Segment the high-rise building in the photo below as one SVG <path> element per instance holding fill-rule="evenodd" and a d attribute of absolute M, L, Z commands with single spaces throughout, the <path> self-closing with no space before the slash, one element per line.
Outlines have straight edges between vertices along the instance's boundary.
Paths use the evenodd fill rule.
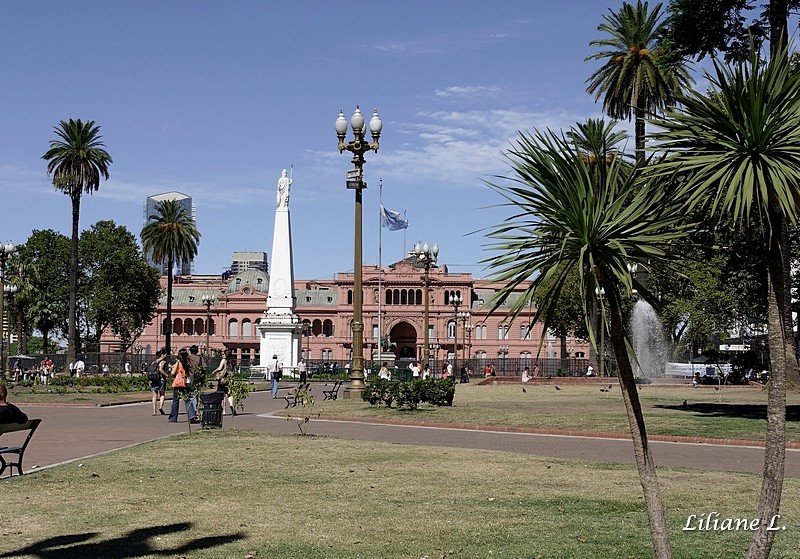
<path fill-rule="evenodd" d="M 264 252 L 234 252 L 232 256 L 232 261 L 230 269 L 231 274 L 235 275 L 246 270 L 259 270 L 268 273 L 268 265 L 267 254 Z"/>
<path fill-rule="evenodd" d="M 147 224 L 151 216 L 156 215 L 156 205 L 164 201 L 170 200 L 174 200 L 191 215 L 192 219 L 196 219 L 196 209 L 190 196 L 176 191 L 172 191 L 148 197 L 143 209 L 143 226 Z M 174 265 L 173 275 L 192 275 L 194 270 L 194 260 L 183 262 L 175 262 Z M 167 263 L 155 263 L 152 258 L 152 251 L 146 255 L 149 264 L 158 269 L 161 275 L 167 275 Z"/>

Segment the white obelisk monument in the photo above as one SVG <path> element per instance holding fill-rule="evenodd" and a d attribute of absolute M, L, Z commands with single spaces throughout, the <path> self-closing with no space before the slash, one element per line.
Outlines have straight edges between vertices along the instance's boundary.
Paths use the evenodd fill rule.
<path fill-rule="evenodd" d="M 295 371 L 300 357 L 302 326 L 298 315 L 294 313 L 296 302 L 294 287 L 293 261 L 289 207 L 289 195 L 292 181 L 284 169 L 277 185 L 276 206 L 267 303 L 267 308 L 256 327 L 260 338 L 260 368 L 266 368 L 267 364 L 274 361 L 273 356 L 277 356 L 279 363 L 283 364 L 284 375 Z"/>

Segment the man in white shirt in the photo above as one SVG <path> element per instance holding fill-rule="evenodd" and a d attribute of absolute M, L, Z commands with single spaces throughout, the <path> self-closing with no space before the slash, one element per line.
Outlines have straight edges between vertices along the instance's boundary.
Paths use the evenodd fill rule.
<path fill-rule="evenodd" d="M 76 377 L 79 377 L 83 375 L 85 370 L 85 364 L 82 358 L 78 357 L 76 362 L 75 363 L 74 368 L 75 366 L 75 373 Z"/>
<path fill-rule="evenodd" d="M 417 360 L 413 365 L 411 369 L 412 373 L 412 377 L 414 380 L 419 379 L 421 371 L 421 367 L 419 362 Z"/>

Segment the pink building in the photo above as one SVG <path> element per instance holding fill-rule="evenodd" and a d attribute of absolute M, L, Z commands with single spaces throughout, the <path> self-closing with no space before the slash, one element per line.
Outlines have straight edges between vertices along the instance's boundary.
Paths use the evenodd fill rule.
<path fill-rule="evenodd" d="M 446 266 L 432 267 L 429 273 L 429 335 L 431 368 L 437 367 L 443 360 L 456 358 L 459 364 L 468 358 L 473 369 L 482 368 L 485 362 L 492 362 L 500 373 L 517 374 L 522 367 L 539 362 L 547 372 L 558 366 L 568 367 L 561 358 L 561 341 L 549 335 L 540 349 L 541 325 L 528 330 L 530 312 L 512 322 L 505 321 L 504 306 L 490 316 L 485 305 L 498 288 L 496 283 L 474 278 L 469 273 L 449 273 Z M 172 346 L 177 348 L 194 344 L 218 350 L 225 348 L 235 350 L 242 365 L 259 364 L 259 339 L 255 325 L 265 311 L 269 277 L 264 271 L 249 269 L 225 279 L 220 276 L 184 276 L 176 279 L 173 290 Z M 368 368 L 371 355 L 377 360 L 379 321 L 381 336 L 389 338 L 397 359 L 422 359 L 424 352 L 424 270 L 415 266 L 411 258 L 380 269 L 370 264 L 363 267 L 363 289 L 364 355 Z M 350 359 L 352 344 L 350 325 L 353 319 L 353 274 L 341 273 L 331 280 L 295 280 L 296 312 L 309 327 L 302 341 L 302 355 L 311 363 L 337 363 L 343 367 Z M 166 300 L 164 295 L 152 323 L 145 328 L 134 347 L 139 362 L 148 361 L 164 341 Z M 582 360 L 588 356 L 588 343 L 569 337 L 565 351 L 574 364 L 569 367 L 585 367 Z M 113 336 L 103 335 L 100 351 L 113 351 L 119 344 Z M 214 298 L 210 306 L 204 305 L 204 299 Z M 460 299 L 458 308 L 452 303 Z"/>

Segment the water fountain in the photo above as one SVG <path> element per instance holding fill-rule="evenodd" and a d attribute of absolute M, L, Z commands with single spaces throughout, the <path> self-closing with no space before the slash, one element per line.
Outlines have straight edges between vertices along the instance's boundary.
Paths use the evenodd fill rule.
<path fill-rule="evenodd" d="M 635 375 L 640 378 L 651 379 L 664 376 L 665 366 L 668 360 L 670 345 L 667 340 L 659 318 L 652 306 L 640 297 L 635 304 L 630 323 L 631 338 L 636 360 L 632 360 L 635 368 Z"/>

